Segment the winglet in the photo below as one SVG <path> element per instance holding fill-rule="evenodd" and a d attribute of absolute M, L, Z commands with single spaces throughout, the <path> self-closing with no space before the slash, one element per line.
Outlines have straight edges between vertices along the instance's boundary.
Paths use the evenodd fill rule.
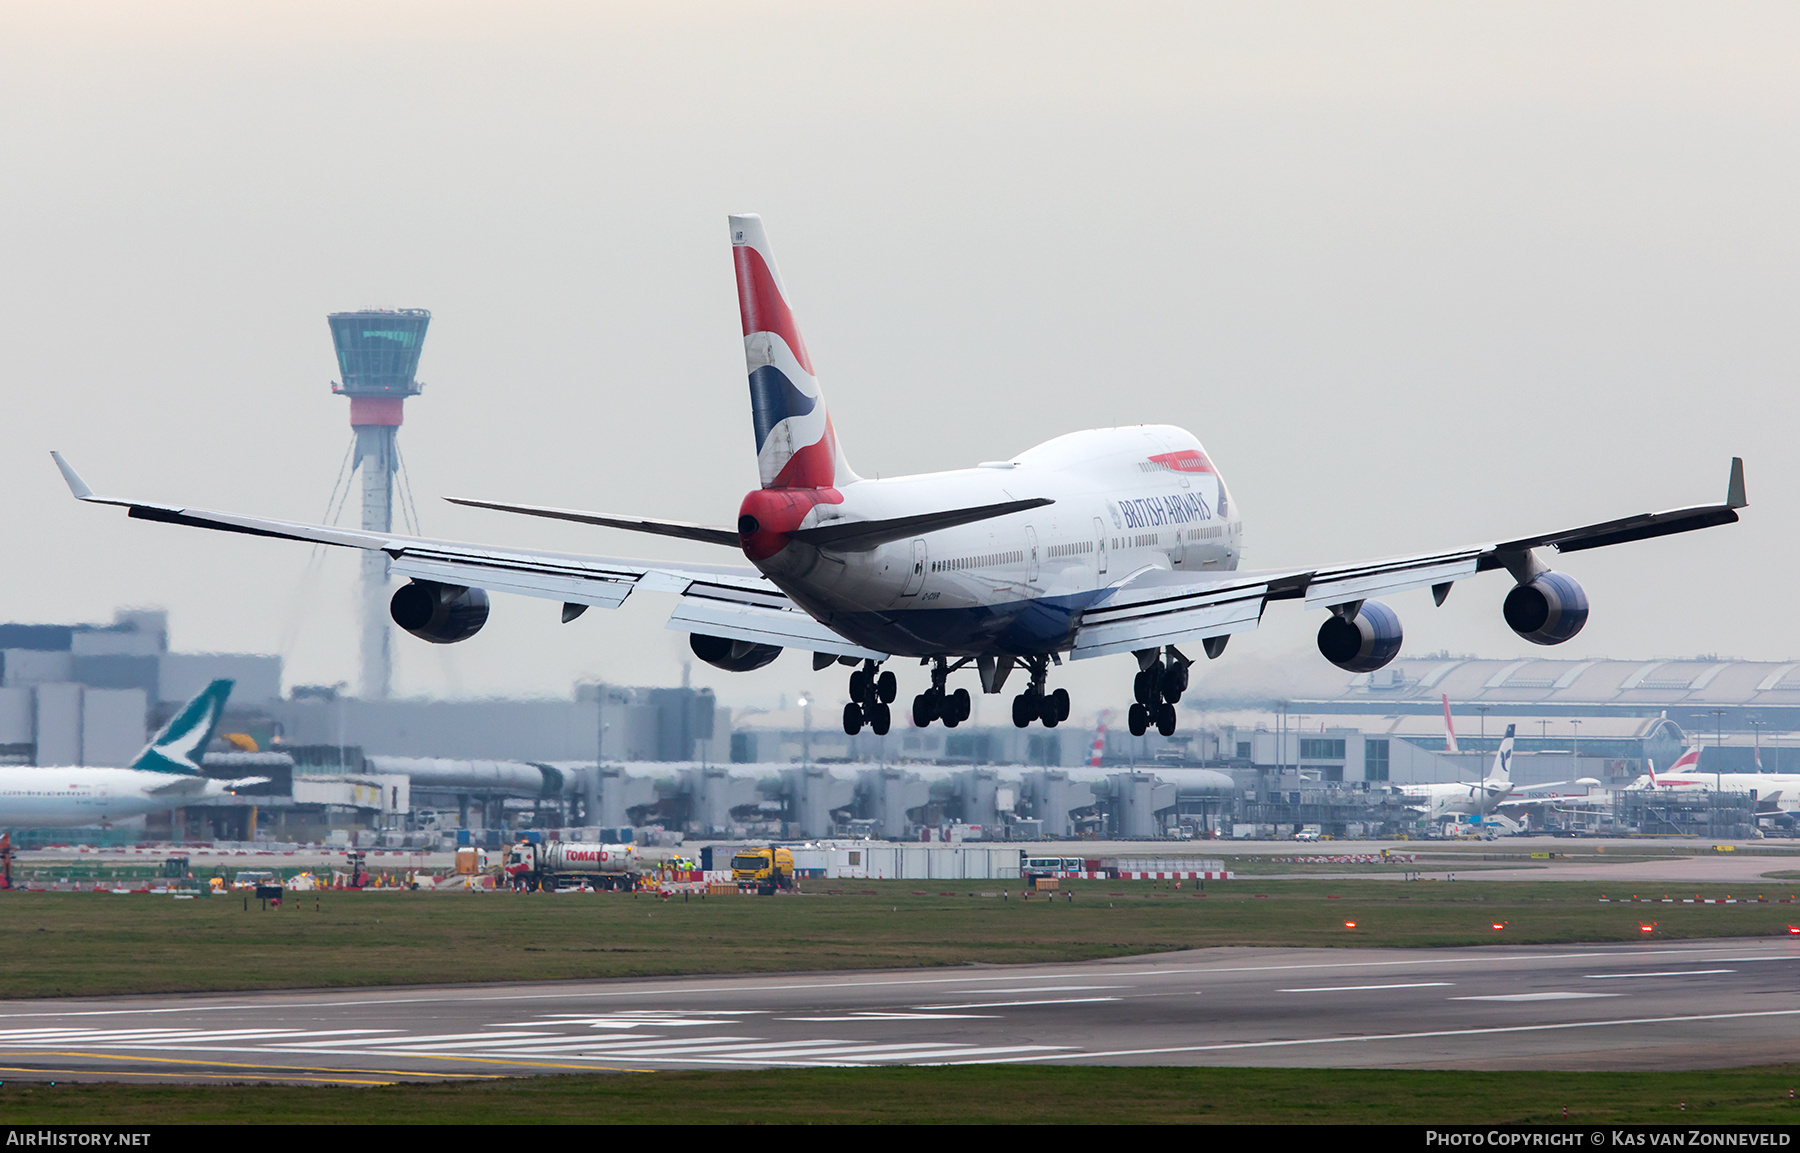
<path fill-rule="evenodd" d="M 94 495 L 91 489 L 57 451 L 52 450 L 51 454 L 71 492 L 77 499 L 90 500 Z"/>
<path fill-rule="evenodd" d="M 1733 457 L 1731 465 L 1726 506 L 1731 509 L 1747 507 L 1747 501 L 1743 469 L 1743 461 L 1741 457 Z"/>

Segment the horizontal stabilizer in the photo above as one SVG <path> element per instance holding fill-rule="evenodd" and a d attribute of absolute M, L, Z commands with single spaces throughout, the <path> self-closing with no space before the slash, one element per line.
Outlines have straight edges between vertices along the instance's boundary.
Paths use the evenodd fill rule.
<path fill-rule="evenodd" d="M 878 520 L 842 520 L 790 531 L 784 535 L 791 539 L 817 548 L 835 551 L 861 551 L 922 534 L 1012 514 L 1055 503 L 1050 498 L 1031 498 L 985 505 Z"/>
<path fill-rule="evenodd" d="M 740 547 L 740 536 L 734 529 L 706 526 L 683 522 L 613 515 L 541 506 L 512 504 L 461 498 L 444 498 L 451 503 L 466 506 L 621 529 L 733 547 Z"/>

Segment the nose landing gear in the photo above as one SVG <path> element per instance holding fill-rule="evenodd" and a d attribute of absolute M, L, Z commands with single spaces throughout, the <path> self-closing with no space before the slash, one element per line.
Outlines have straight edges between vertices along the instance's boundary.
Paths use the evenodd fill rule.
<path fill-rule="evenodd" d="M 1162 736 L 1172 736 L 1178 723 L 1175 706 L 1188 686 L 1188 669 L 1192 663 L 1172 645 L 1163 650 L 1151 649 L 1136 652 L 1141 668 L 1134 681 L 1135 702 L 1128 711 L 1128 728 L 1133 736 L 1142 736 L 1152 724 Z"/>
<path fill-rule="evenodd" d="M 843 721 L 845 732 L 850 735 L 858 734 L 865 722 L 876 735 L 885 735 L 890 731 L 892 716 L 890 705 L 897 695 L 897 679 L 892 671 L 877 671 L 877 662 L 870 660 L 852 673 L 849 680 L 849 691 L 852 699 L 844 708 Z"/>

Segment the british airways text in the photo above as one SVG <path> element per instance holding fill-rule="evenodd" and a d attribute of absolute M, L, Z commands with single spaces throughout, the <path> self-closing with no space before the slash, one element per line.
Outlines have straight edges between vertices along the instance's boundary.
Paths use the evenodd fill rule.
<path fill-rule="evenodd" d="M 1164 496 L 1120 501 L 1118 505 L 1127 526 L 1133 528 L 1153 527 L 1209 520 L 1212 515 L 1207 502 L 1199 495 L 1192 492 Z"/>

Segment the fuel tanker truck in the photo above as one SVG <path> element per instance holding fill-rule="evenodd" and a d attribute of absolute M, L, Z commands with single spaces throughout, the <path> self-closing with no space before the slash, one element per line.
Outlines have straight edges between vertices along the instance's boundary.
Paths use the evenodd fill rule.
<path fill-rule="evenodd" d="M 536 844 L 522 841 L 507 848 L 502 868 L 513 887 L 554 891 L 560 888 L 573 888 L 586 884 L 598 890 L 631 890 L 644 870 L 635 845 L 553 841 Z"/>

